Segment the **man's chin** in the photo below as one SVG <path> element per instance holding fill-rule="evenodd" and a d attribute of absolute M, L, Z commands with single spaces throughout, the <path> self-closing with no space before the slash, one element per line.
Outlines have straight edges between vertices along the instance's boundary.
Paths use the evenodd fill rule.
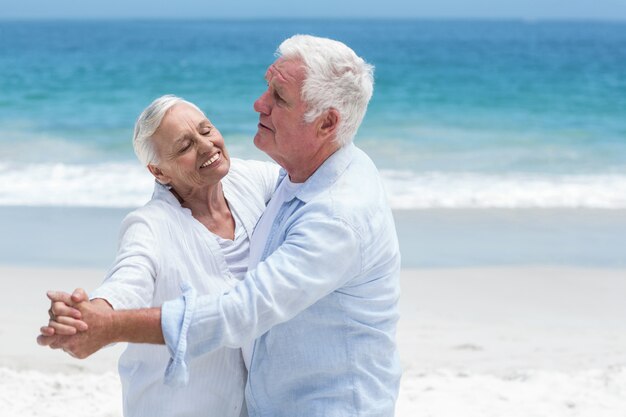
<path fill-rule="evenodd" d="M 253 141 L 254 144 L 259 150 L 264 151 L 264 145 L 267 141 L 267 138 L 264 138 L 264 136 L 259 129 L 255 135 Z"/>

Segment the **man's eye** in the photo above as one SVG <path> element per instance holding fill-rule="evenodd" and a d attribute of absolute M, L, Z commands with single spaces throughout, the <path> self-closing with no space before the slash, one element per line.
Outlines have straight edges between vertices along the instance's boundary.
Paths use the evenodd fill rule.
<path fill-rule="evenodd" d="M 185 152 L 186 151 L 191 148 L 191 143 L 187 143 L 178 151 L 181 153 Z"/>
<path fill-rule="evenodd" d="M 202 135 L 207 136 L 211 134 L 212 133 L 212 129 L 206 129 L 202 134 Z"/>

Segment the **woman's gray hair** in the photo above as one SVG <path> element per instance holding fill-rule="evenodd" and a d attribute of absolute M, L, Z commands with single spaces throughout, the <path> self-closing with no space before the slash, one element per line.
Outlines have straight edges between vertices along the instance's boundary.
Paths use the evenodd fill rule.
<path fill-rule="evenodd" d="M 164 117 L 173 106 L 180 103 L 186 103 L 194 108 L 204 115 L 204 113 L 194 104 L 174 95 L 163 95 L 152 102 L 139 116 L 135 124 L 133 139 L 133 146 L 136 156 L 144 166 L 159 163 L 151 137 L 159 127 Z"/>
<path fill-rule="evenodd" d="M 295 35 L 281 43 L 275 55 L 289 60 L 294 59 L 301 60 L 305 66 L 306 78 L 302 87 L 302 98 L 309 107 L 305 115 L 305 122 L 310 123 L 323 112 L 331 108 L 336 109 L 341 116 L 336 139 L 342 147 L 351 142 L 359 127 L 367 109 L 368 104 L 373 92 L 373 77 L 374 67 L 356 55 L 354 51 L 342 43 L 334 40 L 306 35 Z"/>

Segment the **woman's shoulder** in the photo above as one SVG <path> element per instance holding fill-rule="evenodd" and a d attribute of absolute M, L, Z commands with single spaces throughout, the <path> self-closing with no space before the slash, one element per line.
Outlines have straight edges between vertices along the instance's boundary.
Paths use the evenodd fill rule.
<path fill-rule="evenodd" d="M 256 188 L 261 187 L 266 187 L 268 184 L 275 185 L 279 175 L 280 166 L 275 163 L 271 162 L 256 160 L 246 160 L 235 158 L 231 158 L 231 166 L 228 174 L 224 179 L 233 183 L 234 186 L 240 186 L 244 185 L 251 186 Z"/>
<path fill-rule="evenodd" d="M 273 162 L 267 161 L 255 160 L 247 159 L 231 158 L 231 165 L 230 169 L 229 174 L 239 174 L 255 172 L 259 173 L 264 175 L 269 173 L 277 175 L 280 168 L 280 166 Z"/>
<path fill-rule="evenodd" d="M 163 200 L 153 198 L 143 206 L 133 210 L 126 215 L 123 221 L 123 225 L 128 226 L 134 223 L 144 223 L 154 229 L 165 226 L 166 225 L 174 220 L 181 208 L 176 209 L 170 204 Z"/>

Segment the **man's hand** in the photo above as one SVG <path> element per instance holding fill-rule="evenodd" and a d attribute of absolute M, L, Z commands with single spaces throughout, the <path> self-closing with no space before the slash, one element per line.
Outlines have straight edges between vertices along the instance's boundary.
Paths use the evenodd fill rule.
<path fill-rule="evenodd" d="M 84 290 L 78 289 L 71 295 L 61 292 L 49 292 L 47 296 L 51 299 L 52 305 L 50 311 L 51 319 L 49 325 L 41 328 L 41 334 L 37 339 L 38 344 L 56 349 L 61 349 L 72 356 L 83 359 L 107 345 L 114 342 L 112 308 L 105 300 L 98 300 L 89 301 L 87 295 Z"/>

